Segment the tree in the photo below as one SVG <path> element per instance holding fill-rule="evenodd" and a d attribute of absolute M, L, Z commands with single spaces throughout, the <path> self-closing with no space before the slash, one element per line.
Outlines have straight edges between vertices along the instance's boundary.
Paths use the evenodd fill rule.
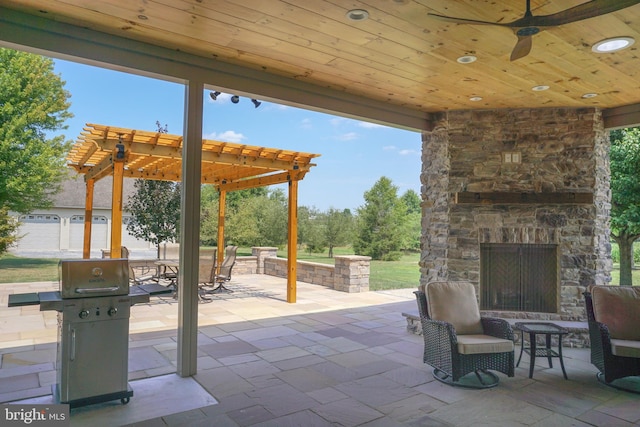
<path fill-rule="evenodd" d="M 640 178 L 640 129 L 634 128 L 610 131 L 611 146 L 610 155 L 611 167 L 611 195 L 612 199 L 611 214 L 611 236 L 618 243 L 620 251 L 620 285 L 632 286 L 632 278 L 633 243 L 640 237 Z"/>
<path fill-rule="evenodd" d="M 156 244 L 158 258 L 160 255 L 160 243 L 177 242 L 179 234 L 181 188 L 179 183 L 164 181 L 136 179 L 134 186 L 136 191 L 127 201 L 125 209 L 131 213 L 131 219 L 127 224 L 127 230 L 135 237 Z"/>
<path fill-rule="evenodd" d="M 397 187 L 393 185 L 390 179 L 382 176 L 370 190 L 364 193 L 365 205 L 358 208 L 358 217 L 356 234 L 354 244 L 354 249 L 358 254 L 370 256 L 376 260 L 396 260 L 400 258 L 400 250 L 404 241 L 403 222 L 406 216 L 406 206 L 397 198 Z"/>
<path fill-rule="evenodd" d="M 400 199 L 405 205 L 407 209 L 407 214 L 404 223 L 404 230 L 405 240 L 402 246 L 403 249 L 414 251 L 420 250 L 421 228 L 421 222 L 422 218 L 421 209 L 421 202 L 420 198 L 414 190 L 407 190 L 401 197 Z"/>
<path fill-rule="evenodd" d="M 329 249 L 328 257 L 333 258 L 333 247 L 345 245 L 351 238 L 353 226 L 353 217 L 349 209 L 345 209 L 341 211 L 331 207 L 325 216 L 325 242 Z"/>
<path fill-rule="evenodd" d="M 127 225 L 127 230 L 135 237 L 152 243 L 156 245 L 158 258 L 160 255 L 160 243 L 174 242 L 178 241 L 181 200 L 181 187 L 179 183 L 166 181 L 137 179 L 134 184 L 136 191 L 129 199 L 124 208 L 131 213 L 131 219 Z M 158 133 L 167 133 L 167 126 L 162 127 L 157 121 Z"/>
<path fill-rule="evenodd" d="M 65 83 L 54 73 L 53 60 L 36 55 L 0 48 L 0 131 L 0 223 L 9 225 L 8 210 L 26 214 L 36 208 L 46 208 L 52 205 L 51 198 L 60 188 L 60 184 L 66 176 L 65 157 L 70 145 L 63 135 L 49 137 L 50 133 L 65 129 L 64 121 L 73 116 L 68 110 L 70 106 L 68 99 L 70 95 L 64 88 Z M 0 239 L 15 240 L 15 227 L 3 227 L 0 231 Z"/>
<path fill-rule="evenodd" d="M 325 249 L 324 228 L 324 214 L 314 207 L 300 206 L 298 210 L 298 245 L 305 245 L 308 253 L 320 253 Z"/>
<path fill-rule="evenodd" d="M 228 214 L 225 218 L 225 234 L 228 240 L 238 245 L 253 245 L 262 246 L 266 245 L 281 246 L 286 242 L 287 234 L 287 215 L 286 198 L 282 190 L 277 189 L 272 191 L 268 191 L 268 195 L 260 195 L 243 198 L 241 203 L 227 210 Z"/>

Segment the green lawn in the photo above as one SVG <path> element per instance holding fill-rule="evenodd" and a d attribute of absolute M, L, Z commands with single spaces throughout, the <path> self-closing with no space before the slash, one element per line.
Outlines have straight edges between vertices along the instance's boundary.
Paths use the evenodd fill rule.
<path fill-rule="evenodd" d="M 58 281 L 58 265 L 59 259 L 45 258 L 26 258 L 16 257 L 9 254 L 0 257 L 0 283 L 38 282 L 41 281 Z"/>
<path fill-rule="evenodd" d="M 412 288 L 418 286 L 420 273 L 418 265 L 419 253 L 404 255 L 400 261 L 394 262 L 372 261 L 370 277 L 370 289 L 375 290 L 399 288 Z M 57 266 L 59 259 L 22 258 L 9 255 L 0 256 L 0 283 L 30 282 L 41 281 L 58 281 L 58 276 Z M 320 254 L 310 254 L 305 251 L 298 251 L 298 259 L 308 261 L 330 264 L 334 265 L 334 259 L 327 256 L 327 252 Z M 348 255 L 353 254 L 352 249 L 346 247 L 334 248 L 334 255 Z M 238 248 L 237 256 L 251 255 L 251 248 Z M 278 256 L 287 257 L 286 249 L 278 251 Z"/>
<path fill-rule="evenodd" d="M 619 264 L 613 264 L 613 269 L 611 273 L 612 279 L 611 284 L 614 285 L 619 285 Z M 632 282 L 634 286 L 640 286 L 640 271 L 639 269 L 635 269 L 633 270 L 632 271 Z"/>
<path fill-rule="evenodd" d="M 414 288 L 419 285 L 420 273 L 418 262 L 420 257 L 420 253 L 407 253 L 398 261 L 391 262 L 387 261 L 371 261 L 370 280 L 369 279 L 370 290 L 396 289 L 403 288 Z M 310 254 L 305 251 L 298 251 L 298 259 L 308 261 L 330 264 L 334 265 L 334 259 L 327 256 L 327 251 L 321 254 Z M 353 255 L 353 250 L 349 247 L 334 248 L 334 255 Z M 286 250 L 278 250 L 278 257 L 287 257 Z"/>
<path fill-rule="evenodd" d="M 400 260 L 395 262 L 371 261 L 370 284 L 370 290 L 376 290 L 406 288 L 413 288 L 419 285 L 420 274 L 418 263 L 420 255 L 416 253 L 410 253 L 403 256 Z M 7 254 L 0 257 L 0 283 L 32 282 L 43 281 L 58 281 L 58 259 L 22 258 Z M 334 264 L 334 259 L 327 256 L 327 252 L 320 254 L 310 254 L 305 251 L 298 251 L 298 259 L 303 260 L 329 264 Z M 615 285 L 619 284 L 619 264 L 614 264 L 611 284 Z M 347 255 L 354 253 L 348 246 L 334 249 L 334 255 Z M 633 284 L 640 287 L 640 270 L 633 270 Z M 238 256 L 251 255 L 251 248 L 238 248 Z M 287 257 L 286 250 L 278 250 L 278 256 Z"/>

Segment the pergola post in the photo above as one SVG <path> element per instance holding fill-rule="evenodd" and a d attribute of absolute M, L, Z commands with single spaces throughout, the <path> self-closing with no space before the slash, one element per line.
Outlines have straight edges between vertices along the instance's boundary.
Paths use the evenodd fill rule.
<path fill-rule="evenodd" d="M 119 144 L 113 154 L 113 172 L 112 195 L 111 242 L 110 249 L 110 254 L 111 258 L 120 258 L 122 255 L 121 245 L 122 247 L 122 226 L 123 194 L 123 185 L 125 158 L 124 153 L 124 146 Z"/>
<path fill-rule="evenodd" d="M 296 303 L 297 283 L 297 210 L 298 188 L 298 180 L 289 180 L 288 185 L 288 256 L 287 293 L 287 302 L 292 303 Z"/>
<path fill-rule="evenodd" d="M 90 259 L 91 242 L 92 224 L 92 212 L 94 189 L 95 179 L 87 179 L 86 182 L 85 207 L 84 222 L 83 247 L 83 259 Z"/>
<path fill-rule="evenodd" d="M 217 271 L 218 271 L 223 261 L 225 256 L 224 247 L 224 222 L 225 218 L 226 202 L 226 191 L 221 189 L 219 191 L 219 202 L 218 217 L 217 240 Z"/>

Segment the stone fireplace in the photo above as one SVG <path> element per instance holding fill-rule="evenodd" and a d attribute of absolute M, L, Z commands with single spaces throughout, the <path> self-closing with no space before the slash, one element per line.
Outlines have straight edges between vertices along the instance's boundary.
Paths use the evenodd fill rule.
<path fill-rule="evenodd" d="M 423 168 L 421 176 L 423 203 L 423 226 L 421 266 L 421 283 L 437 280 L 466 280 L 475 284 L 484 311 L 502 317 L 562 320 L 585 320 L 583 293 L 588 285 L 607 284 L 610 280 L 611 263 L 609 236 L 609 212 L 610 208 L 608 136 L 603 126 L 600 110 L 594 109 L 548 109 L 530 110 L 498 110 L 449 112 L 440 114 L 434 131 L 423 133 Z M 488 289 L 485 274 L 490 264 L 483 265 L 483 249 L 511 245 L 525 251 L 531 245 L 552 250 L 555 263 L 535 267 L 554 288 L 531 293 L 519 283 L 511 286 L 496 272 L 492 289 Z M 514 274 L 535 275 L 525 267 Z M 537 298 L 547 299 L 542 306 L 530 303 Z M 498 305 L 486 305 L 492 299 Z"/>

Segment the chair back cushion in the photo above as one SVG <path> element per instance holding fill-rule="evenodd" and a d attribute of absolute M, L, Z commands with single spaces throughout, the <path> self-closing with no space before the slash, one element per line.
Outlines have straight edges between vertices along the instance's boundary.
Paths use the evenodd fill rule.
<path fill-rule="evenodd" d="M 475 293 L 475 288 L 470 282 L 430 282 L 425 287 L 425 291 L 429 315 L 431 319 L 444 321 L 451 323 L 456 329 L 456 334 L 462 335 L 469 334 L 484 334 L 480 317 L 480 313 Z"/>
<path fill-rule="evenodd" d="M 640 340 L 640 287 L 612 286 L 594 286 L 591 290 L 594 313 L 596 321 L 607 325 L 611 338 L 623 340 Z"/>

